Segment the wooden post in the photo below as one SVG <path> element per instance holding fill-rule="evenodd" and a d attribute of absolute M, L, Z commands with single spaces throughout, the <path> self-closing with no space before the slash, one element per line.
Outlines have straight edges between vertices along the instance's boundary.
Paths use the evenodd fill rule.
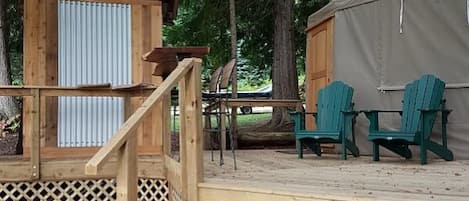
<path fill-rule="evenodd" d="M 57 85 L 58 61 L 57 62 L 58 42 L 58 19 L 57 0 L 24 0 L 24 29 L 23 40 L 24 58 L 23 62 L 24 70 L 24 76 L 23 80 L 25 85 L 47 85 L 52 86 Z M 41 144 L 43 146 L 53 147 L 57 145 L 57 97 L 45 97 L 41 103 L 41 109 L 43 112 L 40 117 L 42 122 L 40 122 Z M 24 152 L 32 153 L 31 140 L 28 135 L 33 129 L 34 122 L 30 122 L 31 118 L 24 118 L 23 125 L 24 140 L 23 138 Z M 25 97 L 23 100 L 23 116 L 28 117 L 33 114 L 32 103 L 32 97 Z M 30 157 L 25 154 L 24 157 Z"/>
<path fill-rule="evenodd" d="M 137 168 L 136 137 L 134 131 L 123 146 L 119 149 L 118 154 L 118 169 L 116 179 L 116 183 L 117 201 L 137 201 Z M 124 97 L 124 104 L 125 118 L 127 119 L 131 114 L 131 101 L 130 97 Z"/>
<path fill-rule="evenodd" d="M 221 101 L 220 106 L 220 129 L 220 150 L 221 152 L 226 150 L 226 112 L 227 108 L 224 102 L 220 100 Z M 220 157 L 222 157 L 222 154 L 220 154 Z"/>
<path fill-rule="evenodd" d="M 142 55 L 156 47 L 162 47 L 162 8 L 160 4 L 149 5 L 145 4 L 138 5 L 134 3 L 131 7 L 131 16 L 132 36 L 131 40 L 132 56 L 132 83 L 151 83 L 158 86 L 161 80 L 156 77 L 152 76 L 153 68 L 152 64 L 142 60 Z M 139 148 L 144 148 L 148 150 L 155 150 L 157 147 L 156 154 L 161 154 L 162 139 L 162 125 L 163 121 L 160 119 L 162 111 L 162 103 L 158 103 L 158 105 L 154 107 L 151 114 L 146 117 L 137 132 L 137 143 Z M 145 101 L 146 97 L 133 98 L 133 109 L 136 110 Z M 155 154 L 155 151 L 151 152 L 152 151 L 146 153 Z"/>
<path fill-rule="evenodd" d="M 163 153 L 166 155 L 170 156 L 171 154 L 171 119 L 171 106 L 170 108 L 171 102 L 171 93 L 170 93 L 165 96 L 167 97 L 162 100 L 162 110 L 161 114 L 162 126 L 163 149 Z"/>
<path fill-rule="evenodd" d="M 40 177 L 40 120 L 40 110 L 41 102 L 40 91 L 39 89 L 35 89 L 32 91 L 33 95 L 32 107 L 31 113 L 31 117 L 32 127 L 29 134 L 30 143 L 31 167 L 31 179 L 39 179 Z"/>
<path fill-rule="evenodd" d="M 187 148 L 185 141 L 187 137 L 186 135 L 187 133 L 186 122 L 185 117 L 186 119 L 186 109 L 187 87 L 187 81 L 186 83 L 187 76 L 183 76 L 185 77 L 179 82 L 179 118 L 180 126 L 179 133 L 179 144 L 180 162 L 182 169 L 181 176 L 182 180 L 181 191 L 181 199 L 185 201 L 188 200 L 188 183 L 187 181 L 188 177 L 186 169 L 188 157 L 186 148 Z"/>
<path fill-rule="evenodd" d="M 185 122 L 186 131 L 190 131 L 185 134 L 186 137 L 184 142 L 185 146 L 186 154 L 185 153 L 186 158 L 185 167 L 183 168 L 186 173 L 187 191 L 188 201 L 198 201 L 198 185 L 203 179 L 203 141 L 202 118 L 201 95 L 201 74 L 200 76 L 201 60 L 196 58 L 193 67 L 190 73 L 188 73 L 183 81 L 185 82 L 185 98 L 184 103 L 185 113 L 183 117 Z"/>

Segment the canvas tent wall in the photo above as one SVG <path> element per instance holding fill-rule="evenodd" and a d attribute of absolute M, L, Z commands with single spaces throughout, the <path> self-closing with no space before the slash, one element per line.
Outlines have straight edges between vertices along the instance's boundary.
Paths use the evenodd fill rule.
<path fill-rule="evenodd" d="M 467 123 L 469 107 L 469 49 L 468 1 L 464 0 L 353 0 L 336 0 L 308 18 L 307 61 L 307 111 L 313 111 L 317 89 L 333 80 L 342 80 L 352 85 L 355 89 L 354 100 L 356 109 L 401 109 L 402 89 L 405 84 L 420 77 L 424 74 L 435 74 L 447 83 L 446 97 L 447 101 L 447 107 L 454 110 L 450 117 L 448 142 L 457 159 L 469 159 L 469 139 L 467 135 L 469 128 Z M 368 121 L 362 115 L 358 118 L 356 128 L 358 143 L 362 153 L 370 153 L 371 145 L 367 140 Z M 379 120 L 384 129 L 400 128 L 400 116 L 385 116 Z M 434 126 L 436 141 L 440 130 L 439 118 Z"/>

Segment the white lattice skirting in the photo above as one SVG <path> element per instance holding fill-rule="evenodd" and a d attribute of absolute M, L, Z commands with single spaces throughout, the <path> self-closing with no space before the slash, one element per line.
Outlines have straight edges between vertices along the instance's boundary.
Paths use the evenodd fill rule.
<path fill-rule="evenodd" d="M 64 181 L 47 181 L 25 182 L 10 182 L 0 183 L 0 200 L 5 201 L 71 201 L 112 201 L 116 199 L 116 195 L 115 188 L 116 184 L 114 179 L 102 179 L 98 180 L 86 180 Z M 142 201 L 168 201 L 168 185 L 166 180 L 150 179 L 144 179 L 140 178 L 138 182 L 139 191 L 138 192 L 138 198 Z"/>
<path fill-rule="evenodd" d="M 174 189 L 172 185 L 170 185 L 171 187 L 171 192 L 168 194 L 171 196 L 171 200 L 174 201 L 182 201 L 181 196 L 179 192 Z"/>

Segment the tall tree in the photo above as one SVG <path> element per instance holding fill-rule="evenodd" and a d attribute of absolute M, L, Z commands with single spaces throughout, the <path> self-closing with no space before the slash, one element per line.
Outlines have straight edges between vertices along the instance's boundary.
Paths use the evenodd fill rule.
<path fill-rule="evenodd" d="M 4 0 L 0 1 L 0 85 L 11 85 L 11 77 L 10 70 L 8 53 L 7 49 L 7 40 L 6 40 L 9 35 L 9 31 L 5 22 L 7 18 L 7 8 L 8 2 Z M 19 113 L 18 107 L 13 97 L 9 97 L 1 96 L 0 99 L 0 107 L 2 114 L 8 117 L 15 115 Z"/>
<path fill-rule="evenodd" d="M 237 37 L 236 16 L 236 9 L 235 0 L 230 0 L 229 4 L 230 22 L 231 44 L 231 58 L 233 59 L 237 59 Z M 232 146 L 237 147 L 237 138 L 236 140 L 237 132 L 237 107 L 232 107 L 232 112 L 231 117 L 232 119 L 231 134 L 233 137 L 232 142 Z M 237 73 L 237 66 L 235 63 L 235 68 L 233 69 L 232 78 L 232 98 L 237 98 L 237 90 L 238 92 L 237 81 L 238 78 Z"/>
<path fill-rule="evenodd" d="M 272 95 L 274 99 L 298 99 L 298 78 L 295 55 L 294 32 L 294 27 L 293 18 L 294 20 L 293 10 L 294 0 L 275 0 L 273 9 L 274 15 L 274 31 L 272 77 Z M 285 123 L 290 121 L 290 118 L 285 108 L 274 108 L 271 124 L 272 128 L 284 127 Z"/>
<path fill-rule="evenodd" d="M 297 98 L 293 94 L 297 93 L 296 70 L 304 73 L 304 63 L 306 44 L 306 37 L 305 30 L 308 16 L 327 4 L 330 0 L 291 0 L 287 3 L 283 0 L 236 0 L 237 56 L 237 81 L 239 86 L 244 85 L 258 86 L 271 79 L 274 85 L 275 98 Z M 204 72 L 203 77 L 208 80 L 211 71 L 230 60 L 230 19 L 226 12 L 229 8 L 230 2 L 225 0 L 201 0 L 197 1 L 181 0 L 179 12 L 175 25 L 164 28 L 164 41 L 166 45 L 177 45 L 181 46 L 194 45 L 207 46 L 211 47 L 211 53 L 204 58 Z M 284 110 L 275 109 L 274 120 L 268 127 L 287 121 L 288 116 Z M 288 41 L 283 39 L 282 31 L 288 31 L 288 35 L 296 42 L 286 46 L 279 41 Z M 277 48 L 274 62 L 274 33 L 278 35 L 275 38 Z M 276 17 L 282 17 L 289 22 L 281 24 L 274 22 L 281 20 Z M 293 49 L 293 54 L 283 55 L 286 49 Z M 274 3 L 285 8 L 277 12 Z M 285 13 L 291 17 L 285 18 Z M 295 54 L 297 63 L 295 65 Z"/>

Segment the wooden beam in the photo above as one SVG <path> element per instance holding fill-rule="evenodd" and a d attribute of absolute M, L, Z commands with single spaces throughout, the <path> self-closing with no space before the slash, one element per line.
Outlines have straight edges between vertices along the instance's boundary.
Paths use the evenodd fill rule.
<path fill-rule="evenodd" d="M 119 97 L 134 96 L 138 97 L 150 95 L 154 91 L 154 87 L 143 88 L 131 89 L 117 89 L 95 88 L 87 88 L 65 87 L 56 87 L 38 86 L 0 86 L 0 95 L 5 96 L 33 96 L 33 91 L 37 89 L 41 89 L 41 96 L 50 96 L 54 97 L 63 96 L 89 96 L 104 97 L 102 96 L 111 97 Z"/>
<path fill-rule="evenodd" d="M 137 156 L 136 147 L 137 149 L 135 131 L 128 138 L 124 145 L 119 149 L 118 154 L 118 169 L 116 179 L 116 197 L 118 201 L 138 200 L 137 199 L 137 159 L 136 161 Z M 130 117 L 131 113 L 131 102 L 130 97 L 124 97 L 124 115 L 126 120 Z"/>
<path fill-rule="evenodd" d="M 140 58 L 143 53 L 144 55 L 144 43 L 143 41 L 145 28 L 144 10 L 146 10 L 145 6 L 139 5 L 133 5 L 131 8 L 131 25 L 132 33 L 131 37 L 132 59 L 132 83 L 150 82 L 150 79 L 146 78 L 144 71 L 144 63 Z M 137 144 L 141 147 L 143 140 L 143 136 L 145 129 L 145 123 L 141 123 L 136 132 L 137 136 Z M 136 97 L 132 99 L 132 110 L 135 111 L 144 101 L 144 97 Z M 147 117 L 147 119 L 151 119 L 151 117 Z"/>
<path fill-rule="evenodd" d="M 203 165 L 204 161 L 203 156 L 203 139 L 202 120 L 201 81 L 201 59 L 195 59 L 191 72 L 187 74 L 184 80 L 186 83 L 184 108 L 185 106 L 185 116 L 180 116 L 185 119 L 186 133 L 186 138 L 182 142 L 186 148 L 186 159 L 185 168 L 187 179 L 187 195 L 190 201 L 198 201 L 198 184 L 203 181 Z"/>
<path fill-rule="evenodd" d="M 299 106 L 297 105 L 301 105 L 301 100 L 297 100 L 277 99 L 229 99 L 225 101 L 222 101 L 227 104 L 229 106 L 235 106 L 239 107 L 243 106 L 260 107 L 268 106 L 279 107 L 293 107 L 295 108 Z"/>
<path fill-rule="evenodd" d="M 136 155 L 137 157 L 136 148 L 136 136 L 134 135 L 129 137 L 125 143 L 118 152 L 118 163 L 116 181 L 116 191 L 117 201 L 126 201 L 130 200 L 135 201 L 137 200 L 137 164 Z"/>
<path fill-rule="evenodd" d="M 220 136 L 220 152 L 222 152 L 226 150 L 226 142 L 227 144 L 226 135 L 226 109 L 227 109 L 226 105 L 222 103 L 221 105 L 220 103 Z M 220 153 L 220 157 L 222 157 L 222 154 L 224 153 Z M 221 158 L 220 160 L 222 160 Z"/>
<path fill-rule="evenodd" d="M 46 160 L 41 162 L 40 167 L 40 176 L 41 181 L 49 181 L 94 179 L 115 178 L 117 174 L 117 169 L 118 165 L 115 157 L 112 157 L 103 167 L 103 171 L 97 175 L 85 175 L 85 165 L 89 158 L 83 159 Z M 2 161 L 0 164 L 0 182 L 31 181 L 31 167 L 29 161 L 21 160 L 14 161 Z M 166 175 L 163 172 L 163 161 L 161 156 L 141 156 L 137 158 L 138 168 L 138 177 L 145 178 L 152 178 L 165 179 Z"/>
<path fill-rule="evenodd" d="M 41 31 L 45 30 L 45 34 L 40 33 L 46 39 L 42 42 L 45 42 L 44 48 L 45 52 L 41 57 L 45 57 L 45 63 L 40 78 L 40 82 L 46 85 L 53 86 L 58 86 L 58 4 L 59 0 L 45 1 L 43 6 L 45 7 L 42 19 L 45 19 L 45 25 L 41 25 Z M 41 145 L 48 147 L 57 147 L 57 140 L 58 104 L 58 97 L 46 97 L 41 104 L 41 110 L 46 112 L 41 112 Z"/>
<path fill-rule="evenodd" d="M 181 200 L 188 200 L 188 195 L 187 191 L 188 187 L 188 177 L 186 167 L 187 169 L 187 160 L 188 162 L 187 149 L 186 140 L 188 131 L 186 125 L 187 122 L 185 121 L 186 115 L 186 106 L 187 92 L 186 94 L 187 88 L 187 84 L 186 80 L 187 76 L 183 76 L 185 77 L 180 81 L 178 86 L 179 90 L 179 117 L 179 152 L 181 168 L 181 185 L 179 189 L 178 189 L 181 194 Z"/>
<path fill-rule="evenodd" d="M 168 93 L 166 100 L 164 100 L 162 108 L 162 123 L 163 127 L 162 128 L 163 148 L 163 152 L 165 156 L 170 156 L 171 154 L 171 105 L 171 97 Z"/>
<path fill-rule="evenodd" d="M 98 174 L 98 171 L 113 152 L 117 151 L 125 142 L 132 133 L 149 113 L 153 108 L 153 106 L 165 96 L 169 93 L 172 88 L 193 66 L 193 59 L 184 59 L 179 65 L 170 75 L 147 99 L 125 123 L 121 127 L 113 136 L 98 152 L 87 164 L 85 169 L 87 174 L 94 175 Z"/>
<path fill-rule="evenodd" d="M 55 159 L 59 160 L 59 159 L 82 158 L 90 158 L 94 155 L 99 151 L 100 147 L 41 147 L 40 151 L 41 153 L 41 160 Z M 137 152 L 139 156 L 152 156 L 159 155 L 163 152 L 161 151 L 162 147 L 160 146 L 154 146 L 150 147 L 137 147 Z M 29 147 L 24 149 L 23 159 L 29 159 L 30 149 Z"/>
<path fill-rule="evenodd" d="M 119 4 L 138 5 L 153 6 L 161 6 L 161 1 L 149 0 L 69 0 L 72 1 L 86 2 L 93 3 L 102 3 Z"/>
<path fill-rule="evenodd" d="M 31 159 L 30 158 L 31 166 L 31 179 L 39 179 L 40 177 L 40 122 L 41 124 L 40 114 L 41 104 L 40 91 L 41 90 L 37 89 L 33 91 L 34 95 L 32 105 L 31 118 L 32 126 L 29 135 L 30 143 L 29 147 L 31 148 L 32 152 L 30 153 Z"/>
<path fill-rule="evenodd" d="M 40 1 L 34 0 L 24 0 L 24 29 L 23 40 L 24 60 L 23 58 L 24 75 L 23 80 L 26 85 L 31 85 L 38 84 L 37 79 L 37 72 L 41 69 L 38 64 L 39 58 L 39 41 L 40 14 Z M 23 147 L 29 147 L 30 145 L 29 133 L 31 132 L 32 126 L 31 118 L 24 118 L 23 121 Z M 25 97 L 23 100 L 23 117 L 29 117 L 32 113 L 32 97 Z"/>

